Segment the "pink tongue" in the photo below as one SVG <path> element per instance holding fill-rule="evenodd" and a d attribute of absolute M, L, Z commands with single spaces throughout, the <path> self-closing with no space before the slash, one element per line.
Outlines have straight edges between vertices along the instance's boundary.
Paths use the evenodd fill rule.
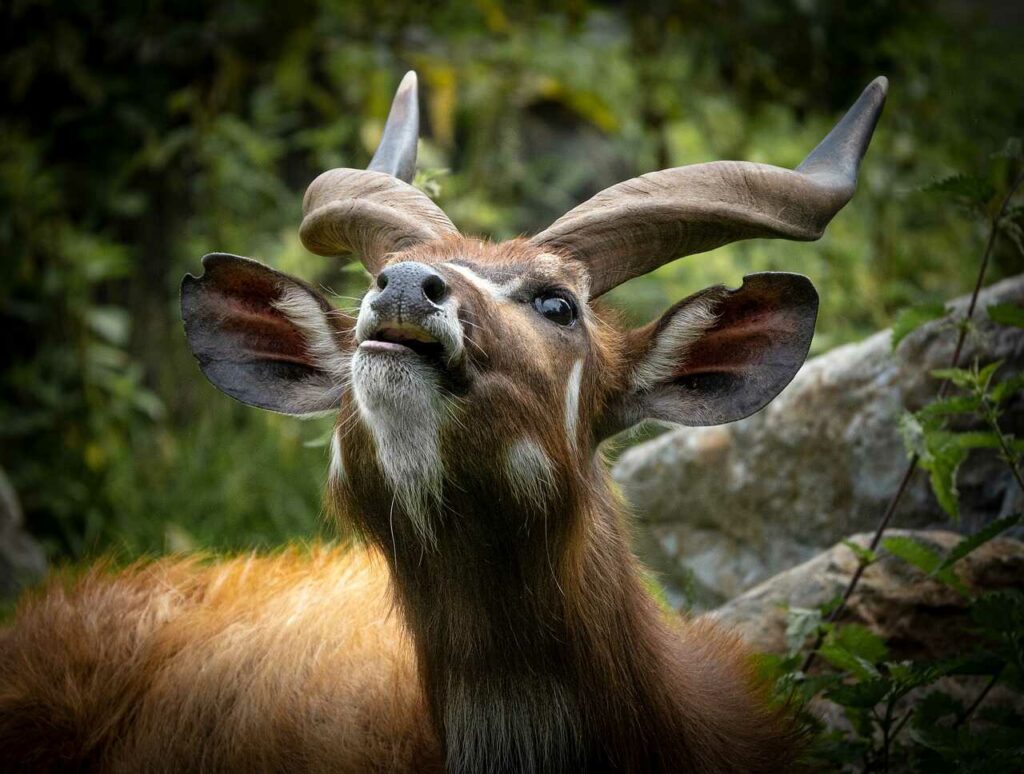
<path fill-rule="evenodd" d="M 377 340 L 368 340 L 360 343 L 359 348 L 368 351 L 383 351 L 400 352 L 411 351 L 409 348 L 402 344 L 396 342 Z"/>

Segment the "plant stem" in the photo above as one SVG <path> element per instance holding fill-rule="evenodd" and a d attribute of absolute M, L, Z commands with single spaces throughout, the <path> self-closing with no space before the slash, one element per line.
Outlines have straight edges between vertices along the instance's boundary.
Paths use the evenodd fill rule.
<path fill-rule="evenodd" d="M 1015 456 L 998 422 L 998 412 L 988 395 L 982 394 L 981 398 L 985 409 L 985 418 L 990 428 L 998 440 L 1004 459 L 1009 467 L 1020 489 L 1024 493 L 1024 480 L 1018 467 Z"/>
<path fill-rule="evenodd" d="M 952 727 L 957 728 L 967 721 L 997 683 L 1006 664 L 1000 664 L 997 670 L 969 707 L 961 714 L 957 718 Z"/>
<path fill-rule="evenodd" d="M 1022 170 L 1011 185 L 991 223 L 990 230 L 977 275 L 975 284 L 964 319 L 968 322 L 973 316 L 998 234 L 1000 221 L 1005 214 L 1013 197 L 1024 183 L 1024 170 Z M 876 528 L 869 546 L 872 551 L 876 549 L 916 470 L 920 457 L 916 453 L 910 458 L 899 485 Z M 854 592 L 867 565 L 864 561 L 860 560 L 842 596 L 841 601 L 829 616 L 828 621 L 833 624 L 846 609 L 846 604 Z M 951 360 L 951 368 L 958 368 L 968 326 L 962 325 Z M 802 666 L 802 671 L 806 672 L 811 666 L 824 639 L 824 632 L 820 630 Z M 940 399 L 944 397 L 949 381 L 942 383 L 938 395 Z M 1011 462 L 1011 468 L 1024 489 L 1020 474 Z"/>
<path fill-rule="evenodd" d="M 913 710 L 908 710 L 897 723 L 892 732 L 891 737 L 894 741 L 902 729 L 913 714 Z"/>

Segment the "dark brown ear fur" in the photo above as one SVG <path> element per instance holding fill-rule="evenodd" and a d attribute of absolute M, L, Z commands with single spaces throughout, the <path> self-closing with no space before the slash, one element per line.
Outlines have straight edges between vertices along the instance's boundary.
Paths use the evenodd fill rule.
<path fill-rule="evenodd" d="M 309 414 L 338 407 L 345 366 L 340 343 L 344 327 L 326 299 L 307 284 L 253 260 L 219 252 L 203 257 L 204 274 L 198 278 L 187 274 L 181 285 L 181 307 L 187 341 L 203 372 L 216 387 L 232 397 L 256 407 L 289 414 Z"/>
<path fill-rule="evenodd" d="M 805 276 L 786 273 L 761 273 L 747 276 L 740 288 L 733 290 L 718 286 L 699 292 L 673 306 L 661 319 L 630 334 L 631 377 L 625 394 L 612 404 L 613 421 L 605 424 L 617 431 L 646 418 L 691 426 L 722 424 L 741 419 L 765 407 L 792 379 L 806 358 L 814 331 L 818 302 L 817 292 Z"/>

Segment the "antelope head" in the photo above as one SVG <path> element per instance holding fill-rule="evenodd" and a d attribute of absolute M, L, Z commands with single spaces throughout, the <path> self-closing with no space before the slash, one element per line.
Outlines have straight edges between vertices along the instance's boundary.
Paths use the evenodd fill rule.
<path fill-rule="evenodd" d="M 536 541 L 546 541 L 560 563 L 575 527 L 572 514 L 584 513 L 604 486 L 596 451 L 601 440 L 646 418 L 691 426 L 732 422 L 761 409 L 787 385 L 807 356 L 819 299 L 808 278 L 794 273 L 763 273 L 747 276 L 739 288 L 711 287 L 684 299 L 647 326 L 627 331 L 598 301 L 611 288 L 678 258 L 753 237 L 815 240 L 854 193 L 857 174 L 888 89 L 884 77 L 872 82 L 838 124 L 795 170 L 748 162 L 714 162 L 658 171 L 612 186 L 572 210 L 536 236 L 497 244 L 462 236 L 437 205 L 412 185 L 418 129 L 416 78 L 409 72 L 398 89 L 380 146 L 367 170 L 335 169 L 318 176 L 305 193 L 301 240 L 310 251 L 325 256 L 357 255 L 372 277 L 354 324 L 310 285 L 246 258 L 217 253 L 204 258 L 205 275 L 183 280 L 182 309 L 188 341 L 205 375 L 222 391 L 250 405 L 290 414 L 337 412 L 339 418 L 331 446 L 330 499 L 391 556 L 439 551 L 458 542 L 473 554 L 537 556 Z"/>

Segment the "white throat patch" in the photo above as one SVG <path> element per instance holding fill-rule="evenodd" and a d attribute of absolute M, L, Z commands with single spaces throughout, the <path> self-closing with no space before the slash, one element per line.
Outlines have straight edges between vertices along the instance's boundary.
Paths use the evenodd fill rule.
<path fill-rule="evenodd" d="M 369 364 L 357 352 L 353 359 L 353 394 L 360 416 L 370 430 L 375 443 L 377 460 L 397 503 L 407 515 L 421 540 L 430 547 L 437 545 L 430 513 L 440 511 L 444 470 L 440 447 L 440 431 L 443 417 L 450 409 L 437 390 L 436 376 L 429 367 L 397 359 Z"/>
<path fill-rule="evenodd" d="M 506 449 L 504 462 L 506 476 L 511 487 L 513 495 L 522 505 L 543 508 L 549 500 L 555 487 L 555 480 L 553 466 L 550 459 L 541 446 L 533 440 L 526 438 L 515 442 Z"/>

